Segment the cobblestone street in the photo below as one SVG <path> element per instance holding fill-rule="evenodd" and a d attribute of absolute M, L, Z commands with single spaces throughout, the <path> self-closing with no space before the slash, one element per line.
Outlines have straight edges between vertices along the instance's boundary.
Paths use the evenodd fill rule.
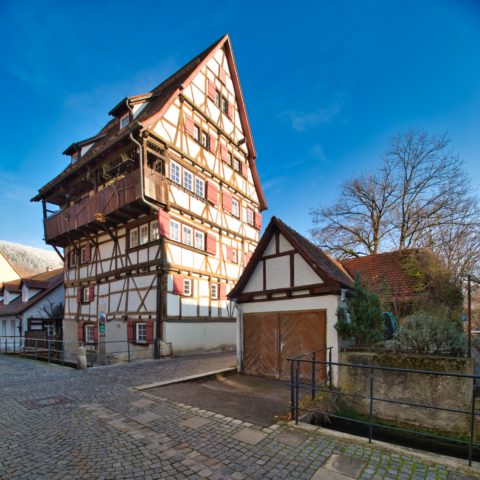
<path fill-rule="evenodd" d="M 350 442 L 320 433 L 295 430 L 283 424 L 262 427 L 138 391 L 131 387 L 231 366 L 234 359 L 230 354 L 211 354 L 80 371 L 0 354 L 0 380 L 2 387 L 0 402 L 0 479 L 155 479 L 159 478 L 266 479 L 400 479 L 439 479 L 460 480 L 480 477 L 437 464 L 425 462 L 412 455 L 402 455 L 361 443 Z M 40 399 L 55 397 L 48 401 Z"/>

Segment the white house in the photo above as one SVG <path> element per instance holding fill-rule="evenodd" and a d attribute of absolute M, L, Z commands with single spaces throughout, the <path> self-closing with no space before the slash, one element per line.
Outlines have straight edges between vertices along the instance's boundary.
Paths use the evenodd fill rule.
<path fill-rule="evenodd" d="M 60 318 L 56 321 L 50 319 L 48 313 L 52 307 L 63 303 L 64 290 L 63 285 L 63 268 L 4 283 L 0 288 L 0 350 L 6 349 L 11 350 L 21 347 L 23 337 L 61 339 L 62 326 Z"/>

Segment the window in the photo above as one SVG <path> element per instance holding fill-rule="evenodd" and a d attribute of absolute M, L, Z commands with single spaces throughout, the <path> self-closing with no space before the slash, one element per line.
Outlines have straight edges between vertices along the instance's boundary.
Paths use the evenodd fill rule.
<path fill-rule="evenodd" d="M 92 324 L 86 324 L 85 327 L 85 343 L 94 343 L 94 325 Z"/>
<path fill-rule="evenodd" d="M 230 153 L 228 153 L 228 163 L 231 167 L 232 165 L 232 154 Z"/>
<path fill-rule="evenodd" d="M 196 141 L 200 141 L 200 127 L 198 125 L 194 125 L 194 128 L 193 137 Z"/>
<path fill-rule="evenodd" d="M 232 252 L 232 262 L 234 263 L 238 263 L 238 251 L 235 249 L 233 249 Z"/>
<path fill-rule="evenodd" d="M 238 172 L 240 171 L 240 161 L 236 158 L 234 158 L 233 163 L 233 169 Z"/>
<path fill-rule="evenodd" d="M 170 164 L 170 179 L 175 182 L 175 183 L 180 184 L 180 166 L 174 162 L 172 161 Z"/>
<path fill-rule="evenodd" d="M 89 303 L 89 289 L 87 288 L 83 288 L 82 291 L 82 302 L 85 303 Z"/>
<path fill-rule="evenodd" d="M 228 103 L 227 99 L 223 96 L 221 98 L 221 103 L 220 107 L 222 112 L 226 114 L 228 114 Z"/>
<path fill-rule="evenodd" d="M 247 210 L 247 223 L 251 225 L 255 224 L 254 223 L 254 215 L 252 210 L 248 209 Z"/>
<path fill-rule="evenodd" d="M 51 324 L 46 324 L 45 328 L 46 332 L 47 338 L 50 339 L 54 337 L 54 326 Z"/>
<path fill-rule="evenodd" d="M 211 298 L 214 299 L 218 299 L 218 284 L 212 284 L 211 287 Z"/>
<path fill-rule="evenodd" d="M 132 248 L 137 247 L 139 243 L 138 232 L 138 228 L 134 228 L 130 230 L 129 237 L 129 247 Z"/>
<path fill-rule="evenodd" d="M 120 129 L 122 129 L 126 127 L 129 123 L 129 113 L 125 113 L 120 119 Z"/>
<path fill-rule="evenodd" d="M 147 335 L 146 337 L 147 325 L 144 323 L 136 323 L 135 326 L 136 335 L 135 338 L 136 343 L 147 343 Z"/>
<path fill-rule="evenodd" d="M 233 199 L 232 200 L 232 215 L 238 218 L 239 216 L 239 203 L 237 200 Z"/>
<path fill-rule="evenodd" d="M 199 196 L 203 198 L 205 195 L 205 190 L 204 181 L 201 179 L 197 177 L 195 179 L 195 193 Z"/>
<path fill-rule="evenodd" d="M 202 131 L 201 134 L 201 143 L 203 147 L 208 148 L 209 140 L 207 133 L 206 133 Z"/>
<path fill-rule="evenodd" d="M 151 241 L 154 241 L 159 239 L 159 235 L 158 220 L 155 220 L 150 223 L 150 235 Z"/>
<path fill-rule="evenodd" d="M 186 170 L 184 170 L 183 181 L 183 186 L 187 189 L 191 191 L 193 191 L 193 174 L 190 172 Z"/>
<path fill-rule="evenodd" d="M 184 279 L 184 287 L 183 292 L 184 296 L 192 296 L 192 280 L 190 279 Z"/>
<path fill-rule="evenodd" d="M 204 233 L 199 231 L 195 231 L 195 248 L 203 250 L 205 249 L 205 244 Z"/>
<path fill-rule="evenodd" d="M 77 163 L 77 162 L 79 158 L 79 153 L 78 152 L 74 153 L 71 157 L 71 163 L 73 164 Z"/>
<path fill-rule="evenodd" d="M 86 247 L 82 247 L 80 251 L 80 263 L 86 263 Z"/>
<path fill-rule="evenodd" d="M 146 224 L 140 226 L 140 245 L 144 245 L 144 244 L 148 243 L 149 237 L 149 228 L 148 224 Z"/>
<path fill-rule="evenodd" d="M 174 220 L 170 220 L 170 239 L 180 242 L 180 224 Z"/>
<path fill-rule="evenodd" d="M 217 90 L 216 89 L 215 101 L 215 105 L 219 108 L 220 108 L 221 102 L 221 95 L 219 91 Z"/>
<path fill-rule="evenodd" d="M 183 228 L 183 243 L 187 245 L 192 246 L 193 244 L 192 233 L 192 228 L 188 227 L 184 225 Z"/>
<path fill-rule="evenodd" d="M 70 251 L 70 265 L 71 267 L 75 267 L 77 263 L 77 255 L 76 251 L 72 251 L 71 253 Z"/>

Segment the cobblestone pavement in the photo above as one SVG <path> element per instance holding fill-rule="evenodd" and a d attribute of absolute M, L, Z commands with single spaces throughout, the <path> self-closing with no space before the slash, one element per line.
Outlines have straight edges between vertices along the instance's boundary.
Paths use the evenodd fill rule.
<path fill-rule="evenodd" d="M 134 390 L 133 386 L 231 366 L 233 361 L 232 355 L 218 354 L 179 358 L 80 371 L 0 354 L 0 479 L 202 479 L 329 479 L 441 479 L 454 480 L 480 478 L 442 465 L 425 463 L 410 455 L 404 456 L 364 444 L 344 441 L 319 433 L 305 433 L 280 424 L 265 428 Z M 54 397 L 51 405 L 46 401 L 45 397 Z"/>

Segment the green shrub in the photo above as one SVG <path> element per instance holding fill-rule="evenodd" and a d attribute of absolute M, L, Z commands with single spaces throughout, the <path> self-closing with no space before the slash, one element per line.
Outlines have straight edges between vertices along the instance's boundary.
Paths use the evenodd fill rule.
<path fill-rule="evenodd" d="M 434 313 L 423 311 L 419 311 L 409 316 L 399 328 L 394 337 L 393 344 L 396 349 L 403 352 L 426 354 L 450 354 L 454 355 L 466 353 L 466 338 L 461 325 L 457 322 L 451 321 L 440 313 Z"/>
<path fill-rule="evenodd" d="M 380 299 L 376 293 L 368 291 L 357 277 L 354 287 L 347 298 L 347 306 L 339 306 L 337 310 L 337 323 L 334 325 L 341 339 L 353 339 L 356 346 L 369 347 L 374 345 L 383 340 L 384 334 L 384 324 Z"/>

